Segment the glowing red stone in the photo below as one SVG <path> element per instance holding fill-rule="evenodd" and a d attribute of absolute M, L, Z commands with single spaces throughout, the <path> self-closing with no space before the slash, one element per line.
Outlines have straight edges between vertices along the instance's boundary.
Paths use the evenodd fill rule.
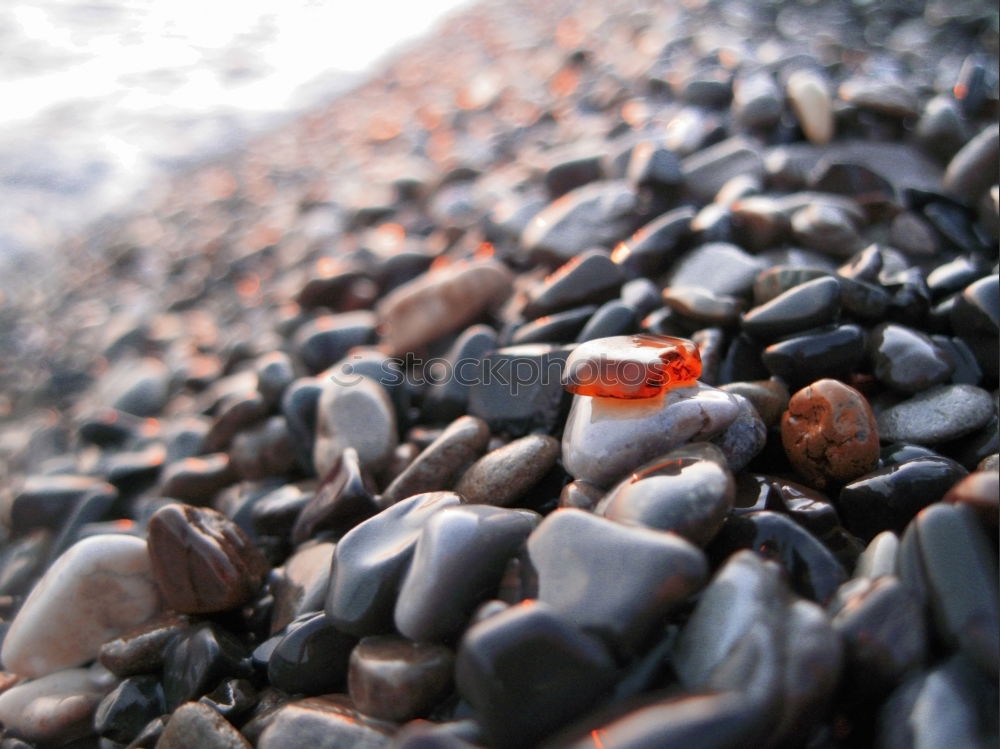
<path fill-rule="evenodd" d="M 574 394 L 625 399 L 654 398 L 670 388 L 694 385 L 701 373 L 701 358 L 697 345 L 686 339 L 658 335 L 638 334 L 629 336 L 618 336 L 589 341 L 579 345 L 567 359 L 562 379 L 563 388 Z"/>

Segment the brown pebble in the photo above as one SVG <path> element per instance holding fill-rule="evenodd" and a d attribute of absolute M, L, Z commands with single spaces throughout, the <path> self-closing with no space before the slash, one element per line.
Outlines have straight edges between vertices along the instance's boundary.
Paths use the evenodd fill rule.
<path fill-rule="evenodd" d="M 247 602 L 258 590 L 269 567 L 262 554 L 239 527 L 215 510 L 180 504 L 169 504 L 156 511 L 148 521 L 148 543 L 154 578 L 170 608 L 183 613 L 210 613 L 228 610 Z"/>
<path fill-rule="evenodd" d="M 822 488 L 831 483 L 847 482 L 875 469 L 879 454 L 879 440 L 875 418 L 871 408 L 864 396 L 853 388 L 833 379 L 821 379 L 793 394 L 781 423 L 782 443 L 789 459 L 798 472 L 816 487 Z"/>
<path fill-rule="evenodd" d="M 462 476 L 455 489 L 468 503 L 510 506 L 536 484 L 554 464 L 560 453 L 560 443 L 550 436 L 534 434 L 513 441 L 487 454 L 474 463 Z"/>

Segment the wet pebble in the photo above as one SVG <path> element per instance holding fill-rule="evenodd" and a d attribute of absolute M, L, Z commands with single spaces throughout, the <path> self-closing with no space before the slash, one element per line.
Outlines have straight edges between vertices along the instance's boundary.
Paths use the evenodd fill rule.
<path fill-rule="evenodd" d="M 255 659 L 262 650 L 267 656 L 267 678 L 271 685 L 287 693 L 312 695 L 330 693 L 343 690 L 346 682 L 348 659 L 357 639 L 338 630 L 321 610 L 302 615 L 291 622 L 281 634 L 263 643 L 254 654 Z"/>
<path fill-rule="evenodd" d="M 802 386 L 823 377 L 845 376 L 856 368 L 864 358 L 865 332 L 859 325 L 847 324 L 829 328 L 824 328 L 794 336 L 767 346 L 760 356 L 760 360 L 770 374 L 783 378 L 793 386 Z"/>
<path fill-rule="evenodd" d="M 742 329 L 758 340 L 767 341 L 834 322 L 840 311 L 841 285 L 833 276 L 824 276 L 793 287 L 743 315 L 741 323 Z"/>
<path fill-rule="evenodd" d="M 364 638 L 351 652 L 348 682 L 350 695 L 357 709 L 366 715 L 383 720 L 402 722 L 426 715 L 447 693 L 453 678 L 454 655 L 449 648 L 439 645 L 412 642 L 396 636 L 375 636 Z"/>
<path fill-rule="evenodd" d="M 590 250 L 570 260 L 555 271 L 529 293 L 527 302 L 521 310 L 525 319 L 532 319 L 579 306 L 604 302 L 616 296 L 623 280 L 620 266 L 613 262 L 606 251 Z"/>
<path fill-rule="evenodd" d="M 257 749 L 287 749 L 291 747 L 310 747 L 314 749 L 338 749 L 345 746 L 379 749 L 389 746 L 394 725 L 366 718 L 358 713 L 345 698 L 335 695 L 330 695 L 294 700 L 282 705 L 270 716 L 255 745 Z"/>
<path fill-rule="evenodd" d="M 197 702 L 189 702 L 180 706 L 170 715 L 156 744 L 156 749 L 183 749 L 196 746 L 200 749 L 250 749 L 251 745 L 234 727 L 213 709 L 207 705 Z"/>
<path fill-rule="evenodd" d="M 94 727 L 98 735 L 122 743 L 130 743 L 149 722 L 165 712 L 166 708 L 161 684 L 156 676 L 147 674 L 128 678 L 124 680 L 103 699 L 96 709 L 94 717 Z"/>
<path fill-rule="evenodd" d="M 149 552 L 153 575 L 169 607 L 181 613 L 201 614 L 228 610 L 247 602 L 258 590 L 268 569 L 267 562 L 259 550 L 241 529 L 224 516 L 214 510 L 178 504 L 170 504 L 157 510 L 148 522 Z"/>
<path fill-rule="evenodd" d="M 681 165 L 686 188 L 695 199 L 706 203 L 712 201 L 718 192 L 728 180 L 737 175 L 763 176 L 764 166 L 759 152 L 750 141 L 737 136 L 699 151 L 683 159 Z"/>
<path fill-rule="evenodd" d="M 873 329 L 869 343 L 871 347 L 875 375 L 883 383 L 903 392 L 914 393 L 948 381 L 955 368 L 947 351 L 922 332 L 891 323 L 884 323 Z"/>
<path fill-rule="evenodd" d="M 174 637 L 165 650 L 163 658 L 162 681 L 168 710 L 173 710 L 183 703 L 198 698 L 215 688 L 226 677 L 250 677 L 252 673 L 249 654 L 243 644 L 231 633 L 214 623 L 204 622 Z"/>
<path fill-rule="evenodd" d="M 380 508 L 377 501 L 374 483 L 370 475 L 362 468 L 356 449 L 349 447 L 343 450 L 336 466 L 328 476 L 328 480 L 323 483 L 296 515 L 291 533 L 292 542 L 298 544 L 328 530 L 336 535 L 342 535 L 360 522 L 377 513 Z"/>
<path fill-rule="evenodd" d="M 455 491 L 471 504 L 486 504 L 504 507 L 513 505 L 534 487 L 539 481 L 555 464 L 560 452 L 560 441 L 547 435 L 532 434 L 513 441 L 482 456 L 466 470 L 455 485 Z"/>

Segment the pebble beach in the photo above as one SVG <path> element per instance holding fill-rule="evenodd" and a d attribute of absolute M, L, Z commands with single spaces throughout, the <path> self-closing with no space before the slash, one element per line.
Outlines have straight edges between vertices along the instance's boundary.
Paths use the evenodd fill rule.
<path fill-rule="evenodd" d="M 101 219 L 5 277 L 0 308 L 0 749 L 253 749 L 860 748 L 997 747 L 1000 686 L 998 355 L 1000 348 L 1000 75 L 1000 13 L 993 2 L 559 0 L 543 4 L 488 0 L 461 10 L 346 93 L 242 147 L 177 174 L 122 213 Z"/>

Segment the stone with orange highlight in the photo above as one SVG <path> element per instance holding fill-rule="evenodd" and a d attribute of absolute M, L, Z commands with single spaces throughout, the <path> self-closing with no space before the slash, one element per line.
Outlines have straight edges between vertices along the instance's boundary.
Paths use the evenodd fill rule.
<path fill-rule="evenodd" d="M 874 469 L 879 457 L 879 439 L 875 417 L 869 404 L 862 394 L 853 388 L 834 379 L 821 379 L 794 394 L 781 421 L 782 444 L 789 459 L 797 471 L 812 485 L 822 489 L 830 484 L 845 483 Z"/>

